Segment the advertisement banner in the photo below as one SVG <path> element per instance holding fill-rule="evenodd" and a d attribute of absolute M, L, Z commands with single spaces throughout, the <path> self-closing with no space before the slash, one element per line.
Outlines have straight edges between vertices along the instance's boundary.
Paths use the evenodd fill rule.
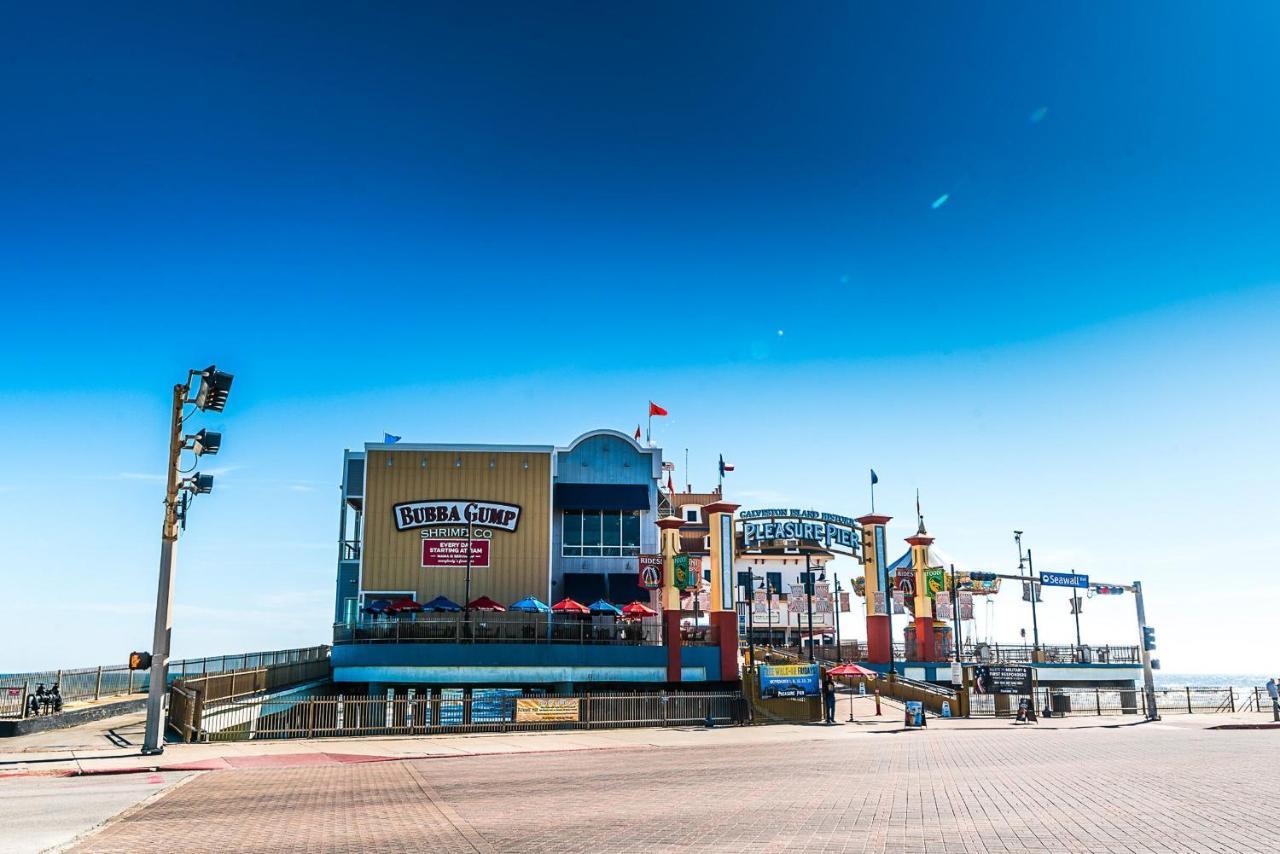
<path fill-rule="evenodd" d="M 798 697 L 817 696 L 820 692 L 820 667 L 816 664 L 799 664 L 797 665 L 763 665 L 758 668 L 760 676 L 760 692 L 762 697 Z"/>
<path fill-rule="evenodd" d="M 941 567 L 930 567 L 925 569 L 925 581 L 926 591 L 929 598 L 936 598 L 938 593 L 947 589 L 945 569 Z"/>
<path fill-rule="evenodd" d="M 901 590 L 895 590 L 893 593 L 893 613 L 896 615 L 905 614 L 905 593 Z"/>
<path fill-rule="evenodd" d="M 663 574 L 663 560 L 661 554 L 641 554 L 639 558 L 639 585 L 646 589 L 657 589 L 662 586 Z"/>
<path fill-rule="evenodd" d="M 878 615 L 888 615 L 886 596 L 885 591 L 875 591 L 874 596 L 874 613 Z"/>
<path fill-rule="evenodd" d="M 807 598 L 804 584 L 792 584 L 790 587 L 790 593 L 788 597 L 788 612 L 797 614 L 806 612 Z"/>
<path fill-rule="evenodd" d="M 830 584 L 827 582 L 816 582 L 814 585 L 814 604 L 813 609 L 815 613 L 827 614 L 832 613 L 833 607 Z"/>
<path fill-rule="evenodd" d="M 753 607 L 755 614 L 767 614 L 769 610 L 769 603 L 766 590 L 757 590 L 754 592 Z"/>
<path fill-rule="evenodd" d="M 851 612 L 851 602 L 850 593 L 847 591 L 841 591 L 839 594 L 839 611 L 842 613 L 847 613 Z"/>
<path fill-rule="evenodd" d="M 943 620 L 950 620 L 953 616 L 953 611 L 950 591 L 943 590 L 938 592 L 935 597 L 936 611 L 937 618 Z"/>
<path fill-rule="evenodd" d="M 575 722 L 579 720 L 579 700 L 575 698 L 516 698 L 515 722 Z"/>
<path fill-rule="evenodd" d="M 959 616 L 961 620 L 974 620 L 973 605 L 974 607 L 973 593 L 968 591 L 962 591 L 958 593 L 959 611 Z"/>
<path fill-rule="evenodd" d="M 454 568 L 468 566 L 467 551 L 467 539 L 423 539 L 422 544 L 422 568 Z M 470 542 L 470 567 L 475 568 L 490 568 L 490 541 L 478 539 Z"/>
<path fill-rule="evenodd" d="M 1032 679 L 1031 668 L 1025 666 L 1003 665 L 980 665 L 975 668 L 974 693 L 985 694 L 1026 695 L 1032 692 Z"/>
<path fill-rule="evenodd" d="M 682 590 L 686 590 L 696 587 L 699 581 L 700 567 L 700 559 L 693 559 L 687 554 L 676 555 L 673 561 L 673 567 L 674 577 L 673 582 L 675 587 Z"/>

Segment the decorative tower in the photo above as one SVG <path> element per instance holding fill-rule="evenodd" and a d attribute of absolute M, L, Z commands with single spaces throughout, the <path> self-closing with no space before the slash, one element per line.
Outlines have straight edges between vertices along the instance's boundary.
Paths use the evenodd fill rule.
<path fill-rule="evenodd" d="M 892 587 L 887 575 L 887 558 L 885 546 L 885 527 L 892 517 L 871 513 L 855 520 L 862 526 L 862 543 L 864 566 L 867 638 L 867 660 L 872 663 L 889 664 L 892 660 L 891 611 Z"/>
<path fill-rule="evenodd" d="M 926 573 L 929 567 L 929 546 L 934 542 L 934 538 L 928 535 L 919 507 L 919 499 L 917 495 L 918 530 L 914 536 L 906 538 L 906 542 L 911 546 L 911 556 L 915 585 L 914 606 L 916 650 L 916 661 L 932 661 L 935 655 L 933 600 L 929 595 Z"/>
<path fill-rule="evenodd" d="M 733 515 L 741 505 L 720 500 L 707 505 L 702 509 L 709 526 L 711 580 L 710 585 L 709 621 L 717 637 L 720 653 L 720 680 L 731 681 L 738 679 L 738 623 L 734 580 L 733 576 L 734 544 Z"/>
<path fill-rule="evenodd" d="M 667 682 L 681 682 L 682 665 L 681 660 L 681 589 L 676 586 L 675 569 L 675 557 L 680 552 L 679 530 L 685 523 L 681 518 L 669 516 L 656 521 L 660 531 L 660 551 L 663 561 L 663 575 L 660 600 L 663 628 L 663 641 L 667 651 Z"/>

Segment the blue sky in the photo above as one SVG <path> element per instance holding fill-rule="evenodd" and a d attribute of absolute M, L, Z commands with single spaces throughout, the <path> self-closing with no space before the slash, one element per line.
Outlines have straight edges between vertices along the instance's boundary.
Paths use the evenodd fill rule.
<path fill-rule="evenodd" d="M 1042 565 L 1146 583 L 1166 669 L 1224 669 L 1276 668 L 1264 620 L 1245 609 L 1280 605 L 1273 572 L 1280 303 L 1280 121 L 1274 4 L 1131 3 L 1123 8 L 1044 9 L 1023 4 L 814 4 L 802 13 L 762 4 L 651 4 L 631 10 L 586 5 L 271 4 L 77 6 L 16 10 L 0 65 L 0 235 L 7 333 L 0 341 L 0 509 L 10 621 L 0 670 L 114 661 L 150 640 L 167 389 L 189 369 L 215 361 L 238 375 L 228 412 L 200 423 L 226 430 L 215 494 L 199 500 L 181 547 L 175 653 L 194 655 L 323 640 L 333 581 L 340 451 L 392 431 L 418 441 L 564 442 L 594 426 L 632 430 L 652 397 L 673 411 L 655 437 L 707 484 L 718 452 L 739 464 L 728 488 L 747 504 L 783 500 L 851 513 L 865 510 L 865 469 L 881 473 L 880 505 L 906 526 L 918 486 L 939 545 L 973 566 L 1007 566 L 1019 527 Z M 1131 601 L 1086 605 L 1097 641 L 1131 637 Z M 1017 633 L 1023 613 L 1002 604 L 996 634 Z M 1046 616 L 1053 639 L 1069 640 L 1071 622 Z"/>

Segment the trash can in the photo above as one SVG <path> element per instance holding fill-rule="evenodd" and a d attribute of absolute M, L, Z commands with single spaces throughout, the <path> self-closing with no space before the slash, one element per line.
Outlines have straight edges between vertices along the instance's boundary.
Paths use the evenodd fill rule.
<path fill-rule="evenodd" d="M 1063 693 L 1051 693 L 1051 706 L 1053 713 L 1057 716 L 1062 716 L 1071 713 L 1071 697 Z"/>
<path fill-rule="evenodd" d="M 906 728 L 918 728 L 926 726 L 922 702 L 918 701 L 907 701 L 905 704 L 905 713 L 904 724 Z"/>

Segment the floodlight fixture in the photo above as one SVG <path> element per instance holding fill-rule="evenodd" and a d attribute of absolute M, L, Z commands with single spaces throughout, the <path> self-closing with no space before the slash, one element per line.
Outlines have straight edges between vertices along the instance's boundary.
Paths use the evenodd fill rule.
<path fill-rule="evenodd" d="M 202 429 L 197 433 L 189 437 L 192 442 L 191 450 L 198 456 L 207 455 L 216 455 L 220 449 L 221 441 L 221 433 Z"/>
<path fill-rule="evenodd" d="M 208 494 L 213 490 L 214 475 L 204 474 L 197 472 L 183 482 L 183 487 L 191 492 L 195 494 Z"/>
<path fill-rule="evenodd" d="M 219 412 L 223 411 L 234 378 L 232 374 L 216 370 L 216 365 L 211 365 L 203 371 L 197 372 L 201 377 L 200 383 L 194 403 L 200 410 Z"/>

